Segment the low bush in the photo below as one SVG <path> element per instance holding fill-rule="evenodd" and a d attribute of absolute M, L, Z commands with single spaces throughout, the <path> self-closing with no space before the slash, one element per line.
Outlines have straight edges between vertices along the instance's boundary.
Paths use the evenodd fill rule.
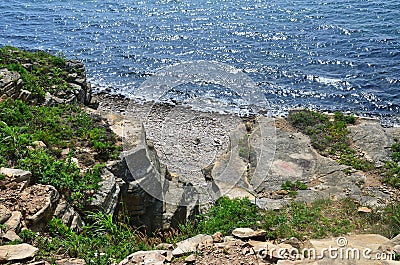
<path fill-rule="evenodd" d="M 88 225 L 84 226 L 81 233 L 76 233 L 62 223 L 60 219 L 55 218 L 50 221 L 48 228 L 48 237 L 37 235 L 32 243 L 40 249 L 38 256 L 45 259 L 52 261 L 55 255 L 76 258 L 85 258 L 86 264 L 99 265 L 105 265 L 117 263 L 130 254 L 137 251 L 153 249 L 155 244 L 159 241 L 154 241 L 150 238 L 123 223 L 114 223 L 111 216 L 100 213 L 90 213 L 88 216 Z"/>
<path fill-rule="evenodd" d="M 24 83 L 24 89 L 25 89 L 31 92 L 33 97 L 39 100 L 39 102 L 44 100 L 46 91 L 51 92 L 73 90 L 67 82 L 69 73 L 66 69 L 66 62 L 64 58 L 59 56 L 55 56 L 41 51 L 35 52 L 30 52 L 8 46 L 0 48 L 0 68 L 6 68 L 11 71 L 15 71 L 19 73 Z"/>
<path fill-rule="evenodd" d="M 318 150 L 322 155 L 329 156 L 336 159 L 341 164 L 350 166 L 358 170 L 368 171 L 374 169 L 374 165 L 360 156 L 351 146 L 350 140 L 348 136 L 349 132 L 346 125 L 355 124 L 356 120 L 354 116 L 346 116 L 339 112 L 335 112 L 332 121 L 327 115 L 309 110 L 303 110 L 301 111 L 291 113 L 288 117 L 288 121 L 297 129 L 310 137 L 312 146 Z"/>
<path fill-rule="evenodd" d="M 97 190 L 102 168 L 102 163 L 116 157 L 121 149 L 114 134 L 106 128 L 99 118 L 85 113 L 79 106 L 61 105 L 49 107 L 39 106 L 31 106 L 19 100 L 7 100 L 0 103 L 0 166 L 9 167 L 18 167 L 32 172 L 32 182 L 53 185 L 73 203 L 81 208 L 91 196 L 90 191 Z M 95 158 L 81 165 L 88 169 L 82 173 L 72 158 L 79 149 L 90 148 Z M 35 147 L 36 140 L 45 143 L 46 148 Z M 62 150 L 69 150 L 67 156 L 61 156 Z M 90 153 L 85 153 L 85 156 L 90 156 Z"/>

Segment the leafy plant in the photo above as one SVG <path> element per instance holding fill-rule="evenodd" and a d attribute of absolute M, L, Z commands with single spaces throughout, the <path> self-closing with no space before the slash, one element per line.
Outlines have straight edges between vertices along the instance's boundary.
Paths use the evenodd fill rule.
<path fill-rule="evenodd" d="M 102 124 L 99 118 L 85 113 L 79 106 L 61 105 L 49 107 L 41 106 L 30 106 L 19 100 L 7 100 L 0 103 L 0 166 L 13 167 L 18 167 L 32 172 L 31 182 L 36 183 L 49 184 L 54 186 L 76 206 L 82 208 L 87 204 L 92 196 L 91 191 L 96 191 L 101 178 L 103 167 L 102 163 L 119 154 L 121 147 L 116 144 L 117 140 L 114 134 Z M 98 154 L 91 160 L 86 158 L 89 154 L 80 155 L 84 158 L 79 161 L 88 169 L 83 173 L 72 158 L 75 154 L 74 150 L 83 147 L 91 149 Z M 45 142 L 46 148 L 36 148 L 32 147 L 35 140 Z M 63 148 L 71 148 L 67 156 L 60 156 Z M 102 148 L 97 147 L 96 143 L 102 143 Z"/>
<path fill-rule="evenodd" d="M 388 184 L 395 188 L 400 188 L 400 168 L 399 164 L 400 158 L 400 145 L 397 139 L 393 145 L 392 144 L 391 151 L 391 155 L 392 161 L 387 161 L 381 171 L 383 176 L 383 182 Z"/>
<path fill-rule="evenodd" d="M 18 235 L 22 240 L 25 244 L 26 243 L 32 244 L 37 235 L 38 234 L 28 229 L 23 229 Z"/>
<path fill-rule="evenodd" d="M 293 126 L 303 133 L 310 137 L 312 146 L 326 156 L 329 156 L 336 159 L 341 164 L 350 166 L 358 170 L 368 171 L 374 169 L 374 165 L 360 156 L 352 147 L 348 136 L 349 132 L 347 128 L 347 124 L 355 124 L 356 120 L 354 116 L 346 116 L 339 112 L 335 112 L 332 121 L 327 115 L 309 110 L 301 110 L 303 111 L 294 112 L 289 115 L 288 120 Z"/>
<path fill-rule="evenodd" d="M 281 185 L 282 189 L 288 191 L 289 191 L 289 195 L 293 196 L 297 195 L 297 191 L 300 190 L 305 190 L 308 188 L 306 184 L 300 181 L 290 182 L 292 181 L 287 181 Z"/>
<path fill-rule="evenodd" d="M 140 250 L 148 250 L 154 248 L 155 241 L 150 240 L 150 239 L 136 230 L 122 223 L 114 223 L 111 216 L 100 213 L 90 213 L 87 225 L 83 227 L 83 231 L 79 234 L 74 232 L 69 228 L 59 219 L 55 218 L 51 220 L 48 226 L 49 237 L 37 236 L 34 243 L 40 250 L 39 256 L 50 261 L 55 252 L 67 254 L 70 257 L 84 258 L 87 264 L 98 264 L 103 265 L 117 263 L 130 254 Z"/>
<path fill-rule="evenodd" d="M 69 90 L 73 89 L 68 83 L 68 72 L 66 68 L 66 62 L 64 57 L 56 56 L 41 51 L 37 52 L 30 52 L 8 46 L 0 48 L 0 68 L 6 68 L 11 71 L 15 71 L 19 73 L 24 83 L 24 88 L 32 93 L 32 96 L 40 101 L 43 101 L 45 97 L 45 91 L 54 92 Z"/>
<path fill-rule="evenodd" d="M 181 227 L 181 229 L 191 234 L 196 233 L 201 233 L 212 234 L 219 231 L 228 235 L 234 228 L 241 227 L 256 227 L 256 223 L 259 217 L 257 208 L 248 198 L 231 200 L 226 197 L 220 197 L 217 201 L 206 213 L 198 216 L 194 227 L 190 224 L 186 224 L 186 226 Z M 185 228 L 190 227 L 190 230 Z"/>

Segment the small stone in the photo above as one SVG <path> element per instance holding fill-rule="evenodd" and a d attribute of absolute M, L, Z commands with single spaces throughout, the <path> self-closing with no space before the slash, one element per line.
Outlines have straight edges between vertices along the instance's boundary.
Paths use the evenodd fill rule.
<path fill-rule="evenodd" d="M 260 230 L 254 231 L 253 229 L 249 228 L 237 228 L 232 231 L 232 235 L 238 238 L 243 239 L 260 238 L 265 237 L 266 233 L 266 231 L 264 230 Z"/>
<path fill-rule="evenodd" d="M 285 190 L 280 190 L 276 191 L 276 194 L 279 195 L 288 195 L 289 193 L 289 191 Z"/>
<path fill-rule="evenodd" d="M 300 240 L 295 237 L 291 237 L 291 238 L 285 241 L 285 243 L 290 245 L 294 247 L 294 248 L 301 249 L 303 245 L 303 244 Z"/>
<path fill-rule="evenodd" d="M 47 147 L 45 143 L 41 141 L 34 141 L 32 144 L 38 149 L 45 149 Z"/>
<path fill-rule="evenodd" d="M 13 245 L 6 245 L 0 246 L 0 262 L 9 261 L 25 260 L 26 259 L 33 258 L 38 251 L 39 249 L 28 244 L 24 243 L 23 244 Z"/>
<path fill-rule="evenodd" d="M 165 261 L 170 262 L 172 259 L 172 255 L 170 251 L 160 250 L 154 250 L 150 251 L 139 251 L 131 254 L 119 263 L 119 265 L 131 265 L 142 264 L 146 264 L 150 265 L 151 264 L 156 265 L 165 263 Z"/>
<path fill-rule="evenodd" d="M 211 236 L 202 234 L 198 235 L 193 237 L 177 243 L 177 247 L 171 253 L 175 256 L 181 256 L 188 253 L 192 253 L 196 251 L 200 243 L 207 245 L 212 244 L 213 240 Z"/>
<path fill-rule="evenodd" d="M 196 256 L 193 254 L 189 255 L 189 256 L 185 258 L 185 263 L 190 264 L 194 263 L 196 260 Z"/>
<path fill-rule="evenodd" d="M 11 216 L 4 224 L 5 228 L 6 226 L 6 231 L 11 230 L 15 231 L 17 233 L 20 231 L 22 218 L 22 213 L 18 211 L 13 211 Z"/>
<path fill-rule="evenodd" d="M 1 237 L 7 241 L 11 241 L 20 240 L 22 239 L 14 232 L 16 231 L 10 230 L 9 230 Z"/>
<path fill-rule="evenodd" d="M 215 243 L 219 243 L 223 242 L 223 234 L 221 232 L 217 232 L 212 235 L 213 240 Z"/>
<path fill-rule="evenodd" d="M 173 250 L 174 246 L 173 248 L 173 244 L 165 243 L 161 243 L 156 246 L 157 249 L 168 250 Z"/>
<path fill-rule="evenodd" d="M 32 175 L 31 172 L 23 170 L 18 169 L 4 168 L 0 168 L 0 174 L 1 174 L 7 177 L 12 181 L 20 182 L 28 180 L 31 176 Z"/>
<path fill-rule="evenodd" d="M 366 207 L 359 207 L 358 210 L 359 213 L 371 213 L 372 211 L 370 208 Z"/>
<path fill-rule="evenodd" d="M 234 242 L 238 240 L 236 239 L 232 236 L 226 236 L 223 238 L 223 242 Z"/>
<path fill-rule="evenodd" d="M 8 220 L 11 216 L 11 211 L 7 209 L 4 205 L 0 204 L 0 224 L 2 224 Z"/>
<path fill-rule="evenodd" d="M 65 148 L 67 149 L 63 149 L 61 152 L 61 153 L 62 156 L 66 156 L 70 153 L 70 149 L 69 148 Z"/>
<path fill-rule="evenodd" d="M 54 262 L 58 265 L 86 265 L 86 264 L 85 260 L 81 259 L 71 258 L 67 259 L 56 260 L 58 261 Z"/>
<path fill-rule="evenodd" d="M 248 253 L 249 253 L 249 249 L 250 248 L 246 247 L 242 249 L 242 254 L 245 255 Z"/>

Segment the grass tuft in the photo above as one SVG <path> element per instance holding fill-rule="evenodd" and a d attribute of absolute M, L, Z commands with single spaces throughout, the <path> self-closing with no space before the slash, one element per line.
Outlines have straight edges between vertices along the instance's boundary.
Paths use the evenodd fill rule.
<path fill-rule="evenodd" d="M 309 110 L 304 110 L 296 112 L 290 113 L 287 120 L 297 129 L 310 137 L 312 146 L 319 151 L 322 155 L 334 158 L 341 164 L 350 166 L 358 170 L 368 171 L 374 169 L 374 165 L 360 156 L 351 146 L 350 140 L 348 136 L 349 132 L 346 125 L 355 124 L 356 120 L 354 116 L 347 116 L 339 112 L 335 112 L 333 120 L 330 119 L 327 115 Z"/>

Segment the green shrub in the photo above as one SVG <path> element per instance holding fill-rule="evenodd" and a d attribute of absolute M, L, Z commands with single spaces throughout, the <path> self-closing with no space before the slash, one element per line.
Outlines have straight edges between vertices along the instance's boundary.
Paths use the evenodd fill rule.
<path fill-rule="evenodd" d="M 67 81 L 68 79 L 68 73 L 66 70 L 66 62 L 64 58 L 46 53 L 41 51 L 37 52 L 30 52 L 7 46 L 4 47 L 0 48 L 0 68 L 6 68 L 11 71 L 15 71 L 19 73 L 24 83 L 24 88 L 32 93 L 32 96 L 40 101 L 43 101 L 45 97 L 45 91 L 54 92 L 64 90 L 72 90 Z M 30 64 L 31 68 L 25 68 L 23 64 Z"/>
<path fill-rule="evenodd" d="M 312 146 L 318 150 L 323 155 L 332 157 L 337 159 L 340 164 L 347 165 L 359 170 L 368 171 L 374 169 L 374 165 L 360 156 L 351 146 L 349 137 L 348 136 L 349 132 L 347 128 L 347 124 L 355 124 L 356 120 L 354 116 L 347 116 L 339 112 L 335 112 L 332 121 L 327 115 L 309 110 L 301 110 L 303 111 L 293 112 L 288 117 L 288 121 L 297 129 L 310 137 Z"/>
<path fill-rule="evenodd" d="M 26 243 L 32 244 L 37 235 L 38 234 L 28 229 L 23 229 L 18 235 L 22 240 L 25 244 Z"/>
<path fill-rule="evenodd" d="M 399 164 L 400 158 L 400 145 L 397 140 L 396 140 L 394 144 L 392 145 L 391 150 L 391 155 L 392 161 L 387 161 L 381 171 L 381 172 L 383 176 L 383 182 L 388 184 L 395 188 L 400 188 L 400 168 Z"/>
<path fill-rule="evenodd" d="M 217 201 L 206 213 L 198 216 L 194 226 L 189 224 L 180 228 L 192 235 L 199 233 L 213 234 L 218 231 L 228 235 L 232 230 L 239 227 L 256 227 L 256 222 L 259 217 L 257 213 L 258 211 L 256 206 L 250 202 L 248 198 L 242 199 L 235 199 L 231 200 L 226 197 L 220 197 Z M 186 229 L 188 225 L 191 229 Z"/>
<path fill-rule="evenodd" d="M 0 166 L 13 167 L 18 167 L 32 172 L 32 183 L 52 184 L 75 205 L 81 208 L 91 199 L 90 191 L 98 189 L 98 184 L 101 180 L 100 176 L 103 169 L 102 162 L 105 162 L 119 154 L 121 147 L 116 144 L 117 140 L 114 134 L 102 124 L 100 119 L 84 112 L 80 107 L 68 105 L 61 105 L 49 107 L 39 106 L 30 106 L 18 100 L 7 100 L 0 103 Z M 75 150 L 82 147 L 89 148 L 98 153 L 94 158 L 98 162 L 81 160 L 88 169 L 86 173 L 82 173 L 72 159 Z M 47 147 L 43 149 L 26 148 L 32 146 L 34 141 L 43 141 Z M 61 157 L 61 150 L 67 147 L 71 149 L 68 157 Z"/>
<path fill-rule="evenodd" d="M 111 216 L 100 213 L 91 213 L 88 217 L 88 223 L 79 234 L 74 232 L 69 228 L 59 219 L 55 218 L 51 220 L 48 226 L 49 237 L 37 236 L 34 243 L 40 250 L 39 257 L 49 260 L 53 257 L 55 252 L 65 254 L 70 257 L 83 258 L 87 264 L 102 265 L 117 263 L 130 254 L 140 250 L 148 250 L 154 248 L 154 243 L 145 236 L 134 229 L 124 224 L 118 223 L 114 223 Z"/>
<path fill-rule="evenodd" d="M 290 196 L 294 196 L 297 195 L 297 191 L 300 190 L 305 190 L 308 188 L 306 184 L 300 181 L 290 182 L 292 181 L 285 181 L 281 186 L 282 189 L 288 191 Z"/>

